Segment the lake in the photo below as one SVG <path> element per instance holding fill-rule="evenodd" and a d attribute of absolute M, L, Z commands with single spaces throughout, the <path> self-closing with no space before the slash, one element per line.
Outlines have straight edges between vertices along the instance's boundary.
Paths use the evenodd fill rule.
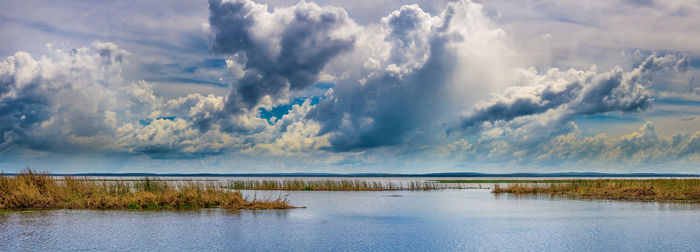
<path fill-rule="evenodd" d="M 462 251 L 467 250 L 518 250 L 579 251 L 583 250 L 630 251 L 700 251 L 700 204 L 692 204 L 583 200 L 544 196 L 494 195 L 488 189 L 465 190 L 352 192 L 330 192 L 308 191 L 278 192 L 270 191 L 244 192 L 251 197 L 276 197 L 280 194 L 287 194 L 292 205 L 307 207 L 291 210 L 231 211 L 220 209 L 208 209 L 196 211 L 126 211 L 58 210 L 0 214 L 0 250 L 232 250 L 255 251 L 304 250 L 318 251 L 337 250 L 367 251 L 376 250 Z"/>

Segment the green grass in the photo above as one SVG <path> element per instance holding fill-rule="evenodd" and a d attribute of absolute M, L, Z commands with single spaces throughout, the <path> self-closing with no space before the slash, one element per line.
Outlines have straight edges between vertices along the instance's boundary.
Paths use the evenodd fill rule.
<path fill-rule="evenodd" d="M 192 209 L 218 207 L 237 210 L 242 209 L 282 209 L 293 208 L 287 202 L 287 198 L 281 196 L 276 199 L 250 200 L 242 196 L 241 192 L 223 188 L 213 183 L 200 183 L 192 181 L 182 182 L 176 182 L 150 178 L 145 178 L 133 181 L 95 181 L 65 177 L 61 180 L 56 180 L 49 174 L 45 172 L 36 172 L 28 169 L 15 176 L 7 176 L 0 173 L 0 210 L 53 209 L 169 209 Z"/>
<path fill-rule="evenodd" d="M 636 200 L 653 201 L 684 201 L 696 202 L 700 201 L 700 179 L 642 179 L 638 180 L 632 179 L 598 179 L 594 180 L 573 180 L 565 182 L 545 183 L 516 183 L 510 184 L 505 187 L 496 184 L 492 192 L 496 193 L 531 194 L 542 193 L 573 196 L 578 198 L 601 199 Z"/>

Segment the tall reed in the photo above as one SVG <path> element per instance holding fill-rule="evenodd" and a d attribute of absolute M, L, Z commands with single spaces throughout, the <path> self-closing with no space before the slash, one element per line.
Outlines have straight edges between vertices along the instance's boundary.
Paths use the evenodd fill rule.
<path fill-rule="evenodd" d="M 8 176 L 0 173 L 0 209 L 7 210 L 32 209 L 175 209 L 185 209 L 213 207 L 221 207 L 231 209 L 284 209 L 293 208 L 288 203 L 286 197 L 279 197 L 274 200 L 249 200 L 243 197 L 241 192 L 222 188 L 212 183 L 180 182 L 176 183 L 150 178 L 144 178 L 133 182 L 115 181 L 94 181 L 65 177 L 62 181 L 58 181 L 46 172 L 38 172 L 28 169 L 15 176 Z"/>
<path fill-rule="evenodd" d="M 406 183 L 385 181 L 377 181 L 353 179 L 333 180 L 329 179 L 315 180 L 293 179 L 283 179 L 279 180 L 233 180 L 228 182 L 226 187 L 237 190 L 285 190 L 290 191 L 303 190 L 326 191 L 380 191 L 403 190 L 426 190 L 453 189 L 462 188 L 460 184 L 453 185 L 449 185 L 432 182 L 427 182 L 411 181 Z"/>

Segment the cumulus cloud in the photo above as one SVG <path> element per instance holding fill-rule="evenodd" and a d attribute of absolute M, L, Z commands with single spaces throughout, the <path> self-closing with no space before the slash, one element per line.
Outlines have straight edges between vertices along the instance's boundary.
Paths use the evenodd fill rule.
<path fill-rule="evenodd" d="M 221 115 L 226 109 L 226 97 L 194 93 L 171 99 L 165 99 L 154 94 L 153 84 L 143 80 L 130 82 L 123 80 L 122 68 L 131 54 L 112 43 L 95 42 L 89 47 L 68 50 L 56 49 L 49 55 L 36 58 L 25 52 L 19 52 L 5 59 L 0 66 L 0 151 L 23 150 L 58 152 L 94 152 L 132 154 L 143 154 L 156 158 L 182 158 L 206 156 L 232 152 L 284 155 L 295 152 L 308 154 L 328 144 L 325 136 L 316 136 L 321 126 L 302 117 L 312 108 L 309 100 L 300 105 L 295 105 L 291 111 L 277 120 L 271 121 L 258 117 L 257 111 L 229 114 L 223 121 Z"/>
<path fill-rule="evenodd" d="M 470 64 L 484 59 L 486 53 L 492 53 L 487 57 L 502 58 L 505 54 L 502 30 L 495 29 L 481 11 L 481 5 L 465 1 L 452 3 L 438 16 L 432 16 L 415 5 L 406 5 L 382 19 L 382 27 L 375 36 L 374 43 L 360 44 L 373 48 L 386 48 L 386 50 L 371 51 L 365 55 L 365 75 L 358 78 L 339 82 L 336 88 L 327 93 L 325 99 L 311 111 L 308 117 L 320 122 L 322 126 L 321 134 L 330 134 L 331 150 L 344 151 L 400 144 L 421 134 L 420 127 L 432 131 L 441 114 L 450 110 L 449 105 L 450 90 L 459 89 L 461 85 L 474 87 L 474 92 L 478 93 L 483 89 L 478 87 L 483 83 L 471 83 L 469 78 L 456 78 L 462 70 L 477 77 L 483 68 L 469 68 Z"/>
<path fill-rule="evenodd" d="M 218 130 L 212 130 L 205 132 L 201 132 L 192 126 L 187 120 L 180 118 L 169 119 L 167 118 L 160 118 L 150 121 L 147 125 L 143 126 L 132 123 L 128 123 L 116 129 L 116 138 L 118 147 L 117 151 L 122 151 L 126 153 L 143 153 L 158 158 L 185 158 L 190 156 L 199 157 L 206 155 L 220 154 L 223 151 L 230 150 L 234 147 L 242 144 L 243 139 L 222 132 Z"/>
<path fill-rule="evenodd" d="M 319 74 L 330 60 L 353 47 L 354 37 L 348 32 L 353 24 L 343 9 L 331 7 L 321 7 L 314 3 L 301 2 L 294 6 L 283 8 L 277 8 L 270 12 L 265 5 L 246 0 L 228 1 L 210 0 L 209 4 L 210 12 L 209 22 L 211 29 L 211 48 L 213 52 L 233 56 L 243 68 L 243 76 L 234 81 L 232 90 L 226 101 L 226 112 L 239 113 L 243 110 L 249 110 L 263 102 L 273 105 L 285 102 L 290 90 L 300 90 L 315 84 Z"/>
<path fill-rule="evenodd" d="M 121 105 L 116 102 L 116 89 L 122 86 L 121 67 L 128 53 L 111 43 L 94 42 L 92 47 L 73 49 L 69 51 L 57 50 L 54 58 L 43 57 L 36 59 L 26 52 L 18 52 L 4 59 L 0 66 L 0 146 L 4 149 L 23 146 L 32 148 L 53 150 L 58 146 L 52 146 L 51 139 L 64 137 L 67 142 L 80 142 L 87 141 L 110 130 L 114 126 L 115 110 Z"/>
<path fill-rule="evenodd" d="M 477 104 L 474 109 L 463 116 L 458 126 L 450 128 L 450 131 L 461 130 L 472 131 L 482 129 L 489 130 L 495 127 L 505 127 L 507 131 L 518 131 L 523 134 L 536 133 L 543 126 L 547 128 L 553 128 L 560 125 L 565 125 L 577 116 L 596 114 L 615 111 L 626 112 L 636 112 L 645 110 L 650 106 L 653 100 L 652 95 L 648 88 L 651 84 L 653 74 L 663 69 L 671 70 L 686 60 L 674 54 L 669 54 L 662 57 L 650 56 L 643 61 L 639 63 L 637 67 L 627 72 L 618 66 L 607 72 L 598 73 L 595 66 L 586 71 L 571 69 L 567 71 L 562 71 L 556 68 L 550 69 L 543 75 L 538 75 L 533 68 L 518 73 L 522 78 L 523 86 L 511 86 L 501 93 L 493 95 L 489 101 Z"/>
<path fill-rule="evenodd" d="M 174 111 L 165 105 L 161 98 L 155 96 L 150 85 L 142 81 L 128 85 L 124 83 L 121 73 L 129 53 L 112 43 L 96 42 L 89 47 L 66 50 L 61 49 L 53 50 L 52 55 L 36 58 L 26 52 L 19 52 L 4 59 L 0 64 L 0 152 L 27 148 L 32 150 L 56 152 L 87 151 L 152 152 L 155 147 L 173 145 L 172 141 L 177 141 L 186 146 L 169 150 L 195 151 L 186 147 L 194 144 L 198 152 L 219 151 L 215 148 L 196 146 L 194 142 L 188 145 L 187 140 L 204 139 L 181 118 L 189 116 L 202 117 L 196 112 L 207 100 L 199 95 L 200 100 L 192 105 L 188 114 L 178 114 L 178 120 L 157 119 Z M 217 136 L 209 138 L 226 141 L 226 137 Z M 139 120 L 148 120 L 148 125 L 139 125 Z"/>
<path fill-rule="evenodd" d="M 310 120 L 304 118 L 312 108 L 309 100 L 307 100 L 299 105 L 293 105 L 290 111 L 274 122 L 274 126 L 277 131 L 282 132 L 281 135 L 268 143 L 260 143 L 245 151 L 248 153 L 258 153 L 271 154 L 281 156 L 309 156 L 313 154 L 319 154 L 312 151 L 326 148 L 330 145 L 328 141 L 328 135 L 319 135 L 320 126 L 317 122 Z"/>

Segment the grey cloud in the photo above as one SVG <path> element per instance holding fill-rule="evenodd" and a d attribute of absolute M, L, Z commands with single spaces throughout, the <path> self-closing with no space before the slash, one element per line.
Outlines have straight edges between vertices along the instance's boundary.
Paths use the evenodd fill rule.
<path fill-rule="evenodd" d="M 532 83 L 527 83 L 523 86 L 514 86 L 507 89 L 501 94 L 495 94 L 488 102 L 477 104 L 473 110 L 462 118 L 460 125 L 449 130 L 467 130 L 474 127 L 478 128 L 485 122 L 492 122 L 501 121 L 510 122 L 519 117 L 542 114 L 550 110 L 557 110 L 561 112 L 555 114 L 567 117 L 563 122 L 579 115 L 589 115 L 613 111 L 630 112 L 643 111 L 650 106 L 653 99 L 647 88 L 652 74 L 664 68 L 673 68 L 679 60 L 676 55 L 670 54 L 663 57 L 650 56 L 631 71 L 625 73 L 619 66 L 605 73 L 598 73 L 594 71 L 583 71 L 571 70 L 564 72 L 554 69 L 549 70 L 545 75 L 536 77 Z"/>
<path fill-rule="evenodd" d="M 16 147 L 27 147 L 35 149 L 52 149 L 56 143 L 55 139 L 63 137 L 70 138 L 91 137 L 108 129 L 109 110 L 115 106 L 111 89 L 114 85 L 118 86 L 121 80 L 120 75 L 123 58 L 129 54 L 110 43 L 95 42 L 91 48 L 74 49 L 69 52 L 59 50 L 55 59 L 45 57 L 37 60 L 27 53 L 19 52 L 5 59 L 0 64 L 0 136 L 0 151 Z"/>
<path fill-rule="evenodd" d="M 460 33 L 450 30 L 451 13 L 456 8 L 468 9 L 467 5 L 451 4 L 443 16 L 435 18 L 424 12 L 416 5 L 406 6 L 382 19 L 387 33 L 385 40 L 391 47 L 391 53 L 384 64 L 385 69 L 370 74 L 365 83 L 346 83 L 337 87 L 309 113 L 308 117 L 321 123 L 322 127 L 320 134 L 330 134 L 331 151 L 346 151 L 401 144 L 416 136 L 421 127 L 435 127 L 433 120 L 439 117 L 443 103 L 439 98 L 457 64 L 454 48 L 449 48 L 448 44 L 460 41 Z"/>
<path fill-rule="evenodd" d="M 107 152 L 145 154 L 151 157 L 191 156 L 215 154 L 239 144 L 240 140 L 233 136 L 216 131 L 201 133 L 195 127 L 195 122 L 209 119 L 212 113 L 224 109 L 223 97 L 205 96 L 197 94 L 166 101 L 154 95 L 149 83 L 142 81 L 124 86 L 122 67 L 129 53 L 111 43 L 95 42 L 89 47 L 55 51 L 52 55 L 35 58 L 27 53 L 19 52 L 0 62 L 0 140 L 0 151 L 25 150 L 55 152 Z M 238 119 L 238 123 L 249 128 L 255 128 L 255 124 L 265 124 L 264 120 L 255 121 Z"/>
<path fill-rule="evenodd" d="M 352 23 L 343 9 L 329 7 L 320 7 L 316 4 L 302 2 L 289 8 L 278 8 L 271 12 L 267 12 L 267 7 L 247 0 L 233 1 L 222 1 L 213 0 L 209 1 L 212 49 L 215 53 L 240 56 L 245 74 L 233 84 L 233 88 L 226 102 L 226 112 L 239 113 L 243 110 L 249 110 L 258 105 L 263 97 L 269 96 L 273 99 L 285 99 L 288 91 L 303 89 L 315 83 L 319 74 L 328 62 L 342 53 L 354 47 L 354 37 L 345 35 L 345 28 Z"/>
<path fill-rule="evenodd" d="M 38 123 L 48 119 L 50 110 L 48 102 L 44 96 L 29 94 L 20 97 L 3 99 L 0 103 L 0 134 L 2 137 L 0 140 L 0 151 L 8 149 L 14 145 L 34 145 L 40 148 L 37 142 L 29 139 L 31 133 L 30 130 Z"/>

